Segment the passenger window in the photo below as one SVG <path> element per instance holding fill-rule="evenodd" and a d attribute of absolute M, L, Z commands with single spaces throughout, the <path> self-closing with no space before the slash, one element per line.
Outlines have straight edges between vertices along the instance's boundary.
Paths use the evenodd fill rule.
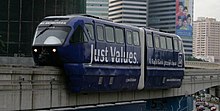
<path fill-rule="evenodd" d="M 159 41 L 159 36 L 157 35 L 155 35 L 154 40 L 155 48 L 160 48 Z"/>
<path fill-rule="evenodd" d="M 174 43 L 174 50 L 179 50 L 178 46 L 179 48 L 178 43 L 178 42 L 175 38 Z"/>
<path fill-rule="evenodd" d="M 183 51 L 182 50 L 183 48 L 182 47 L 182 43 L 183 42 L 179 41 L 179 50 Z"/>
<path fill-rule="evenodd" d="M 123 29 L 119 28 L 117 28 L 115 29 L 116 41 L 118 43 L 124 43 L 124 34 Z"/>
<path fill-rule="evenodd" d="M 173 50 L 173 48 L 172 45 L 173 47 L 172 40 L 171 38 L 166 38 L 167 45 L 167 49 Z"/>
<path fill-rule="evenodd" d="M 103 39 L 104 41 L 104 31 L 102 26 L 97 26 L 97 39 L 102 41 Z"/>
<path fill-rule="evenodd" d="M 92 24 L 85 24 L 86 28 L 86 29 L 88 32 L 89 37 L 94 40 L 94 29 Z"/>
<path fill-rule="evenodd" d="M 113 27 L 107 26 L 105 27 L 106 33 L 106 40 L 109 42 L 114 42 L 115 41 L 114 38 L 114 31 Z"/>
<path fill-rule="evenodd" d="M 86 37 L 82 27 L 80 26 L 78 26 L 76 30 L 74 32 L 71 38 L 70 39 L 70 43 L 77 43 L 88 42 L 88 41 L 87 37 Z"/>
<path fill-rule="evenodd" d="M 133 31 L 133 41 L 134 45 L 140 45 L 139 33 L 137 31 Z"/>
<path fill-rule="evenodd" d="M 162 49 L 167 49 L 166 46 L 166 42 L 165 37 L 162 37 L 161 35 L 160 40 L 160 45 Z"/>
<path fill-rule="evenodd" d="M 151 33 L 147 33 L 147 41 L 148 47 L 153 47 L 153 45 L 152 34 Z"/>
<path fill-rule="evenodd" d="M 128 38 L 126 40 L 128 45 L 129 43 L 131 46 L 132 42 L 132 32 L 130 31 L 125 32 L 127 33 L 126 36 L 127 34 L 126 38 Z"/>

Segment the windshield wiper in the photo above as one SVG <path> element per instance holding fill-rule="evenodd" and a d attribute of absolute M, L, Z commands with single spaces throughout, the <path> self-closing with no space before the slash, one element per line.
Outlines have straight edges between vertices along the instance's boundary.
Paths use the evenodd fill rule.
<path fill-rule="evenodd" d="M 39 33 L 36 37 L 37 38 L 38 37 L 46 31 L 52 26 L 54 25 L 52 24 L 51 24 L 48 26 L 40 32 Z"/>

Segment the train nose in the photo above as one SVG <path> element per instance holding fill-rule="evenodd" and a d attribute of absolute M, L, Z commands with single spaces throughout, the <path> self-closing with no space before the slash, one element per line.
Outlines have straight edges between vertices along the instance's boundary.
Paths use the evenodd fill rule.
<path fill-rule="evenodd" d="M 33 52 L 34 60 L 36 64 L 36 65 L 51 66 L 57 66 L 61 65 L 61 62 L 59 58 L 61 57 L 58 56 L 58 52 L 56 47 L 39 47 L 37 48 L 33 48 Z"/>
<path fill-rule="evenodd" d="M 39 55 L 38 59 L 40 64 L 47 63 L 48 61 L 46 55 L 40 54 Z"/>

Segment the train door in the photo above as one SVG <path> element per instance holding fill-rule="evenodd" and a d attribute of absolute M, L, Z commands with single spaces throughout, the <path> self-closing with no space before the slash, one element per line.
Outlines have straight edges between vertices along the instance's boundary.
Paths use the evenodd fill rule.
<path fill-rule="evenodd" d="M 156 33 L 153 33 L 154 43 L 155 47 L 154 56 L 154 61 L 153 62 L 154 66 L 160 66 L 161 60 L 161 55 L 162 57 L 161 52 L 160 39 L 160 35 Z"/>
<path fill-rule="evenodd" d="M 106 63 L 108 62 L 107 55 L 106 50 L 107 52 L 106 45 L 106 41 L 105 36 L 104 25 L 99 23 L 94 23 L 96 24 L 95 27 L 96 36 L 95 37 L 95 41 L 94 50 L 95 48 L 94 53 L 94 61 L 95 63 L 99 63 L 101 64 Z"/>
<path fill-rule="evenodd" d="M 181 40 L 178 40 L 179 46 L 179 50 L 178 59 L 178 63 L 177 63 L 179 68 L 184 68 L 184 58 L 183 45 Z"/>
<path fill-rule="evenodd" d="M 147 40 L 146 38 L 147 43 L 146 41 L 146 46 L 145 46 L 147 50 L 145 55 L 147 55 L 145 62 L 146 63 L 148 63 L 145 65 L 149 66 L 153 66 L 154 56 L 155 56 L 154 53 L 155 50 L 154 49 L 153 43 L 154 45 L 153 41 L 153 37 L 152 34 L 154 33 L 150 32 L 146 32 L 146 36 Z"/>
<path fill-rule="evenodd" d="M 174 51 L 173 53 L 173 45 L 172 38 L 167 36 L 166 39 L 167 48 L 167 52 L 165 58 L 165 64 L 164 62 L 165 67 L 172 67 L 173 57 L 174 53 L 173 55 Z"/>
<path fill-rule="evenodd" d="M 173 56 L 173 67 L 178 67 L 178 63 L 179 51 L 180 53 L 179 48 L 179 43 L 177 39 L 175 37 L 173 40 L 174 51 Z"/>
<path fill-rule="evenodd" d="M 155 55 L 154 43 L 153 34 L 152 32 L 148 31 L 145 30 L 146 36 L 145 34 L 146 38 L 146 46 L 144 46 L 146 50 L 145 51 L 145 76 L 144 75 L 145 79 L 144 77 L 145 85 L 144 84 L 145 88 L 151 88 L 153 84 L 151 83 L 154 81 L 151 74 L 155 73 L 154 72 L 153 67 L 154 67 Z"/>
<path fill-rule="evenodd" d="M 68 84 L 71 90 L 76 91 L 84 90 L 88 90 L 91 91 L 95 89 L 95 87 L 90 84 L 93 84 L 95 82 L 91 75 L 90 76 L 90 71 L 84 69 L 88 68 L 87 67 L 85 64 L 91 63 L 93 54 L 93 49 L 90 47 L 95 43 L 94 32 L 94 24 L 91 22 L 85 22 L 87 23 L 83 23 L 77 26 L 76 27 L 74 32 L 69 40 L 70 44 L 70 45 L 64 48 L 69 49 L 71 49 L 71 51 L 67 51 L 64 53 L 62 54 L 70 56 L 69 57 L 71 61 L 72 60 L 75 62 L 67 61 L 68 63 L 64 64 L 64 68 L 68 76 L 69 81 Z M 72 55 L 67 55 L 70 54 Z"/>
<path fill-rule="evenodd" d="M 159 65 L 162 67 L 165 67 L 165 64 L 164 64 L 168 56 L 167 47 L 166 40 L 166 36 L 162 35 L 160 35 L 160 48 L 161 46 L 160 54 L 161 52 L 160 57 L 160 61 Z"/>
<path fill-rule="evenodd" d="M 63 53 L 65 57 L 66 56 L 68 55 L 67 61 L 65 62 L 70 63 L 89 63 L 91 60 L 91 50 L 90 45 L 94 43 L 94 31 L 93 24 L 89 22 L 81 24 L 77 26 L 74 32 L 71 36 L 69 40 L 70 45 L 67 47 L 65 48 L 69 50 L 74 50 L 74 53 Z M 68 50 L 67 52 L 69 52 Z"/>

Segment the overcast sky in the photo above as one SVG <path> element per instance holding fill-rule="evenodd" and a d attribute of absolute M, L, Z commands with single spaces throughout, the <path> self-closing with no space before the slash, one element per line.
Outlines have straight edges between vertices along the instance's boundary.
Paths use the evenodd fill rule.
<path fill-rule="evenodd" d="M 209 17 L 216 18 L 219 22 L 220 20 L 220 0 L 194 0 L 194 21 L 197 20 L 197 17 Z"/>

